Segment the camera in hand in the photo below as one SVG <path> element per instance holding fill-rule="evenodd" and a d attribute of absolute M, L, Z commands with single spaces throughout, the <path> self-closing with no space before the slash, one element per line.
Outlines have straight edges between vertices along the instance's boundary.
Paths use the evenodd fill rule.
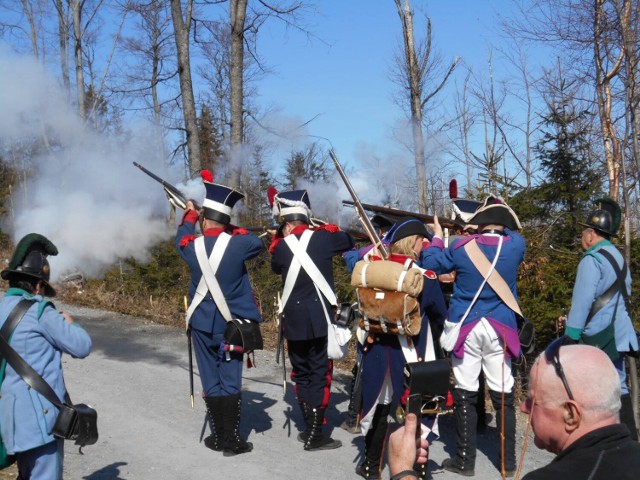
<path fill-rule="evenodd" d="M 450 366 L 448 360 L 444 359 L 431 361 L 406 363 L 404 371 L 405 387 L 410 391 L 407 400 L 406 411 L 401 405 L 396 413 L 399 422 L 403 423 L 407 413 L 413 413 L 417 415 L 419 420 L 425 415 L 431 415 L 452 413 L 452 409 L 446 406 L 446 400 L 450 382 Z"/>

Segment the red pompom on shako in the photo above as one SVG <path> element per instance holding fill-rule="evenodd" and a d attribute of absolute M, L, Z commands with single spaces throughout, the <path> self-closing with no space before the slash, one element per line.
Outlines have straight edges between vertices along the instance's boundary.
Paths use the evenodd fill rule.
<path fill-rule="evenodd" d="M 201 170 L 201 177 L 204 182 L 210 183 L 214 183 L 214 178 L 212 172 L 208 170 Z"/>

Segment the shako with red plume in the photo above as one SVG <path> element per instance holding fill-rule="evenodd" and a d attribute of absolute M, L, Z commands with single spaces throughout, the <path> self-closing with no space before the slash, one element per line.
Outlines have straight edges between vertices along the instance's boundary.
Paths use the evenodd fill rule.
<path fill-rule="evenodd" d="M 278 192 L 274 187 L 270 187 L 267 192 L 274 216 L 278 222 L 298 221 L 302 221 L 306 223 L 310 223 L 311 216 L 311 210 L 309 196 L 307 190 L 293 190 L 282 192 Z"/>
<path fill-rule="evenodd" d="M 231 219 L 231 213 L 232 209 L 239 200 L 243 199 L 245 195 L 232 188 L 222 185 L 214 183 L 213 173 L 207 170 L 201 170 L 201 177 L 205 186 L 206 192 L 205 198 L 203 202 L 204 217 L 211 220 L 224 224 L 229 224 Z"/>

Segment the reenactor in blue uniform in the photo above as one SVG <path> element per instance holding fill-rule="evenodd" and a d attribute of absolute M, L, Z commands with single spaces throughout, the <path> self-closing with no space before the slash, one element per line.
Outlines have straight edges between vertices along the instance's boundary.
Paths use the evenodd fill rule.
<path fill-rule="evenodd" d="M 566 320 L 565 335 L 578 342 L 597 346 L 607 353 L 617 369 L 621 383 L 621 397 L 622 407 L 620 413 L 621 422 L 627 424 L 633 439 L 637 439 L 637 431 L 632 406 L 632 401 L 627 384 L 627 374 L 625 370 L 625 355 L 638 352 L 638 340 L 628 311 L 628 299 L 631 289 L 631 275 L 622 255 L 611 242 L 611 238 L 617 236 L 621 217 L 621 209 L 615 201 L 607 198 L 598 200 L 599 208 L 590 212 L 582 226 L 581 244 L 585 251 L 579 264 L 573 292 L 571 309 Z M 619 275 L 612 263 L 604 256 L 610 256 L 620 271 Z"/>
<path fill-rule="evenodd" d="M 33 233 L 27 235 L 18 243 L 7 268 L 1 272 L 2 278 L 9 281 L 9 287 L 0 303 L 0 326 L 4 325 L 8 317 L 18 303 L 25 298 L 34 302 L 8 339 L 11 346 L 52 388 L 61 402 L 65 399 L 66 390 L 61 361 L 62 354 L 66 353 L 75 358 L 83 358 L 90 354 L 92 343 L 87 332 L 75 322 L 68 313 L 58 311 L 53 304 L 44 297 L 54 297 L 56 292 L 49 282 L 50 268 L 47 255 L 56 255 L 58 251 L 54 244 L 42 235 Z M 64 440 L 53 436 L 51 432 L 58 416 L 58 408 L 34 389 L 28 386 L 10 365 L 3 363 L 4 374 L 0 391 L 0 428 L 7 453 L 16 456 L 20 480 L 62 480 L 63 474 Z"/>
<path fill-rule="evenodd" d="M 362 392 L 361 427 L 365 437 L 364 461 L 356 467 L 356 473 L 367 480 L 379 480 L 383 462 L 383 448 L 386 441 L 388 426 L 388 419 L 393 407 L 404 406 L 408 392 L 405 385 L 404 369 L 407 362 L 429 361 L 437 359 L 430 323 L 439 324 L 443 323 L 447 313 L 444 297 L 435 273 L 431 271 L 425 271 L 424 286 L 418 297 L 420 305 L 421 327 L 419 335 L 413 336 L 376 333 L 369 333 L 364 342 L 362 361 Z M 389 260 L 403 264 L 410 258 L 420 267 L 420 256 L 425 240 L 429 235 L 425 226 L 420 220 L 413 218 L 400 218 L 389 230 L 383 240 L 389 244 L 390 255 Z M 435 415 L 425 415 L 422 419 L 423 423 L 421 434 L 430 444 L 438 438 L 437 419 Z M 418 478 L 426 478 L 428 474 L 425 464 L 414 466 Z M 360 259 L 368 249 L 360 249 Z"/>
<path fill-rule="evenodd" d="M 280 193 L 273 191 L 270 197 L 275 216 L 282 222 L 270 247 L 273 271 L 282 276 L 284 287 L 283 298 L 285 302 L 281 318 L 292 369 L 291 377 L 295 383 L 295 389 L 307 430 L 298 437 L 304 441 L 304 450 L 334 449 L 341 446 L 341 442 L 322 434 L 322 428 L 329 399 L 333 365 L 327 354 L 327 339 L 328 331 L 327 316 L 333 318 L 335 310 L 324 295 L 317 289 L 317 284 L 324 281 L 335 293 L 332 258 L 355 246 L 353 238 L 334 225 L 321 225 L 311 229 L 311 210 L 307 190 L 294 190 Z M 300 268 L 295 279 L 288 277 L 294 263 L 294 254 L 284 239 L 291 234 L 299 239 L 307 236 L 311 233 L 306 252 L 322 277 L 314 282 L 304 268 Z M 292 288 L 285 288 L 288 280 Z"/>
<path fill-rule="evenodd" d="M 443 345 L 445 339 L 449 340 L 455 384 L 454 393 L 457 450 L 454 456 L 443 461 L 442 467 L 446 470 L 465 476 L 475 475 L 477 414 L 476 406 L 479 394 L 479 374 L 483 371 L 496 414 L 497 428 L 504 440 L 500 455 L 500 464 L 506 475 L 512 475 L 516 468 L 515 444 L 516 426 L 514 381 L 511 360 L 519 357 L 521 349 L 517 328 L 516 314 L 486 282 L 470 256 L 467 244 L 475 245 L 493 266 L 491 271 L 502 277 L 513 297 L 517 300 L 517 271 L 524 258 L 526 247 L 524 238 L 515 231 L 521 228 L 517 214 L 501 198 L 490 195 L 468 222 L 478 226 L 478 234 L 460 238 L 445 249 L 442 228 L 435 216 L 433 240 L 424 257 L 423 267 L 432 269 L 439 274 L 455 271 L 456 275 L 447 322 L 440 338 Z"/>
<path fill-rule="evenodd" d="M 264 247 L 263 242 L 256 236 L 243 229 L 230 226 L 232 208 L 244 195 L 233 189 L 213 182 L 211 172 L 203 171 L 203 178 L 206 191 L 202 211 L 198 212 L 193 202 L 189 200 L 176 236 L 176 246 L 179 253 L 189 266 L 191 275 L 189 290 L 191 304 L 188 314 L 189 327 L 202 384 L 204 400 L 213 426 L 213 433 L 204 440 L 206 446 L 227 456 L 250 452 L 253 445 L 240 437 L 241 401 L 241 389 L 243 362 L 243 353 L 239 351 L 229 351 L 223 338 L 228 324 L 210 292 L 206 288 L 199 292 L 198 287 L 203 280 L 203 273 L 197 258 L 195 233 L 196 224 L 201 221 L 202 236 L 207 258 L 211 256 L 213 250 L 218 242 L 229 242 L 213 256 L 218 264 L 215 276 L 232 317 L 262 323 L 262 317 L 252 291 L 245 262 L 256 257 Z"/>

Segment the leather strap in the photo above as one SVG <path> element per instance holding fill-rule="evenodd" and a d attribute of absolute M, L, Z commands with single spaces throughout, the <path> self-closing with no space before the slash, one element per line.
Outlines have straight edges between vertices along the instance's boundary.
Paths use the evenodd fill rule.
<path fill-rule="evenodd" d="M 322 293 L 332 306 L 337 306 L 337 297 L 329 285 L 326 279 L 312 260 L 306 251 L 306 247 L 309 240 L 304 238 L 306 235 L 311 236 L 311 231 L 305 230 L 300 241 L 293 235 L 288 235 L 285 239 L 285 241 L 293 253 L 293 258 L 292 265 L 297 262 L 304 269 L 316 286 Z M 286 301 L 283 294 L 283 304 L 286 304 Z M 301 243 L 306 240 L 306 244 Z"/>
<path fill-rule="evenodd" d="M 483 276 L 494 291 L 498 294 L 502 301 L 518 315 L 523 316 L 520 308 L 511 290 L 505 281 L 496 269 L 491 270 L 491 265 L 486 257 L 482 252 L 474 240 L 466 244 L 464 247 L 468 254 L 474 265 Z"/>
<path fill-rule="evenodd" d="M 193 297 L 186 314 L 186 329 L 188 330 L 190 326 L 190 320 L 196 309 L 210 290 L 209 283 L 216 283 L 219 293 L 216 295 L 212 289 L 211 292 L 214 301 L 226 321 L 231 321 L 231 314 L 225 301 L 215 276 L 217 269 L 231 237 L 231 236 L 223 232 L 218 238 L 215 243 L 209 258 L 206 257 L 206 248 L 204 244 L 204 236 L 201 236 L 194 241 L 194 248 L 196 255 L 202 274 Z M 207 275 L 212 275 L 208 272 L 213 270 L 213 280 L 207 281 Z M 226 312 L 222 310 L 226 307 Z"/>
<path fill-rule="evenodd" d="M 13 332 L 18 324 L 29 309 L 35 302 L 34 300 L 30 300 L 23 298 L 14 308 L 7 318 L 4 324 L 0 330 L 0 336 L 8 341 L 9 341 Z"/>
<path fill-rule="evenodd" d="M 0 354 L 14 369 L 29 386 L 35 390 L 60 409 L 63 405 L 52 388 L 9 344 L 5 339 L 4 335 L 0 335 Z M 24 298 L 11 312 L 5 323 L 9 323 L 17 325 L 34 302 Z"/>
<path fill-rule="evenodd" d="M 608 251 L 601 249 L 597 251 L 610 262 L 617 276 L 617 278 L 611 286 L 600 296 L 595 300 L 585 321 L 585 327 L 591 320 L 596 313 L 612 300 L 615 294 L 620 293 L 624 300 L 627 312 L 630 312 L 629 300 L 625 284 L 625 279 L 627 272 L 627 264 L 623 260 L 623 269 L 621 270 L 613 256 Z"/>
<path fill-rule="evenodd" d="M 195 251 L 202 273 L 202 277 L 206 283 L 206 285 L 212 296 L 214 301 L 220 312 L 227 322 L 231 321 L 233 318 L 216 277 L 216 273 L 231 236 L 223 232 L 218 238 L 210 255 L 207 259 L 204 241 L 204 237 L 199 237 L 195 242 Z"/>

